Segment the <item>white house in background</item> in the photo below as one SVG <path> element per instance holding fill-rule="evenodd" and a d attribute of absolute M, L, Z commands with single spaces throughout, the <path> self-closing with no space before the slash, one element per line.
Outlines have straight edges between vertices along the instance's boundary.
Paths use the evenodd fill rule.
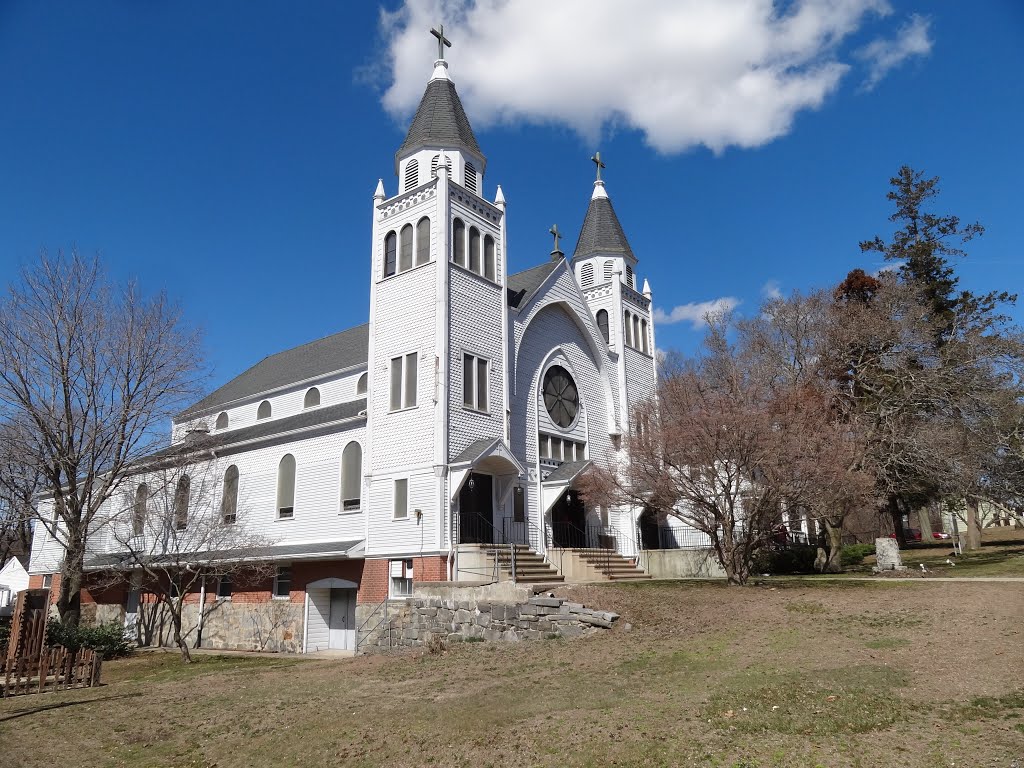
<path fill-rule="evenodd" d="M 0 617 L 12 614 L 17 593 L 29 588 L 29 576 L 28 572 L 18 557 L 11 557 L 0 569 Z"/>
<path fill-rule="evenodd" d="M 598 170 L 575 249 L 568 259 L 557 247 L 528 270 L 508 274 L 507 203 L 500 187 L 485 198 L 487 165 L 443 59 L 438 60 L 394 165 L 397 186 L 378 181 L 369 208 L 371 237 L 368 323 L 270 356 L 196 403 L 174 421 L 174 441 L 199 431 L 209 434 L 215 446 L 210 458 L 221 481 L 216 499 L 187 515 L 219 515 L 225 525 L 246 525 L 275 543 L 262 555 L 277 568 L 273 579 L 257 585 L 210 583 L 201 599 L 222 601 L 204 629 L 203 644 L 254 648 L 258 620 L 274 630 L 273 648 L 308 651 L 355 647 L 357 630 L 386 598 L 407 595 L 416 582 L 510 579 L 509 546 L 517 544 L 517 579 L 541 581 L 645 575 L 628 561 L 645 539 L 638 535 L 639 508 L 586 509 L 572 484 L 592 462 L 620 462 L 633 408 L 653 397 L 657 381 L 651 291 L 646 279 L 639 288 L 637 262 Z M 103 616 L 125 611 L 134 618 L 145 588 L 127 577 L 122 589 L 83 589 L 83 603 Z M 43 534 L 33 543 L 32 578 L 59 570 L 60 548 Z M 98 571 L 117 567 L 118 557 L 101 529 L 87 565 Z M 130 480 L 121 498 L 110 504 L 111 515 L 145 501 L 145 477 Z M 592 565 L 594 547 L 614 554 L 600 573 Z M 345 269 L 323 278 L 345 283 Z"/>

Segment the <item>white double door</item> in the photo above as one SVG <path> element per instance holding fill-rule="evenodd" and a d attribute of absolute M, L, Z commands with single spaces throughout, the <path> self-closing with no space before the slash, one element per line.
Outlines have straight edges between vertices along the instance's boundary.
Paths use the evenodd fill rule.
<path fill-rule="evenodd" d="M 331 588 L 329 592 L 328 632 L 329 636 L 328 648 L 338 650 L 356 650 L 355 603 L 356 590 Z"/>

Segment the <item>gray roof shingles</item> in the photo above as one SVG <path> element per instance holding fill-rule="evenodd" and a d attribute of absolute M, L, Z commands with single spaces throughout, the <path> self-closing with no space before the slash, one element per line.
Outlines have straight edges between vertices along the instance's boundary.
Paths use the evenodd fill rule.
<path fill-rule="evenodd" d="M 611 202 L 606 196 L 591 199 L 581 232 L 573 255 L 574 259 L 590 255 L 607 253 L 616 254 L 620 253 L 633 257 L 633 254 Z"/>
<path fill-rule="evenodd" d="M 332 372 L 364 364 L 368 358 L 368 323 L 341 332 L 267 357 L 190 407 L 178 416 L 179 420 L 202 414 L 216 409 L 220 406 Z"/>
<path fill-rule="evenodd" d="M 574 462 L 565 462 L 553 471 L 545 478 L 544 482 L 548 483 L 561 482 L 570 482 L 573 480 L 590 466 L 592 462 L 589 460 Z"/>
<path fill-rule="evenodd" d="M 509 306 L 517 309 L 525 304 L 527 300 L 533 296 L 547 278 L 563 260 L 559 259 L 546 262 L 521 272 L 509 275 L 507 281 L 507 294 Z"/>
<path fill-rule="evenodd" d="M 396 154 L 396 158 L 422 146 L 438 146 L 455 149 L 460 148 L 468 150 L 483 159 L 483 156 L 454 85 L 449 79 L 435 79 L 428 84 L 403 143 Z"/>

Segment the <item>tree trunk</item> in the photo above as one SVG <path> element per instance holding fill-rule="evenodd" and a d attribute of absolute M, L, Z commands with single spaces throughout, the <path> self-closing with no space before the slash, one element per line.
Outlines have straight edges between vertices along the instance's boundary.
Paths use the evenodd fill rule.
<path fill-rule="evenodd" d="M 981 536 L 980 519 L 977 499 L 973 497 L 968 497 L 966 501 L 966 511 L 965 550 L 976 550 L 981 548 Z"/>
<path fill-rule="evenodd" d="M 917 510 L 918 521 L 921 534 L 921 538 L 922 542 L 931 542 L 933 539 L 930 515 L 930 505 L 925 505 Z"/>
<path fill-rule="evenodd" d="M 184 638 L 181 631 L 182 623 L 181 613 L 184 605 L 180 602 L 171 606 L 173 633 L 173 641 L 180 650 L 183 663 L 191 663 L 192 659 L 187 643 Z"/>
<path fill-rule="evenodd" d="M 902 513 L 899 498 L 895 493 L 889 496 L 887 503 L 887 508 L 893 523 L 896 538 L 901 549 L 906 548 L 907 544 L 905 533 L 902 520 Z"/>
<path fill-rule="evenodd" d="M 841 557 L 842 541 L 842 531 L 841 527 L 834 526 L 827 520 L 823 520 L 828 542 L 828 555 L 822 572 L 833 573 L 838 573 L 842 571 Z"/>
<path fill-rule="evenodd" d="M 80 596 L 84 566 L 84 546 L 77 537 L 72 537 L 69 531 L 69 543 L 61 569 L 61 576 L 57 602 L 57 608 L 61 621 L 67 625 L 77 626 L 80 619 Z"/>

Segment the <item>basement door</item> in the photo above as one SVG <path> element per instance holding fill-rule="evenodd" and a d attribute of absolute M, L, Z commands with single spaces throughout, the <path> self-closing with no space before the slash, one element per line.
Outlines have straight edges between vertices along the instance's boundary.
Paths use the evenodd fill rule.
<path fill-rule="evenodd" d="M 356 590 L 332 588 L 330 592 L 330 611 L 328 620 L 329 638 L 328 648 L 338 650 L 356 650 L 355 605 Z"/>

